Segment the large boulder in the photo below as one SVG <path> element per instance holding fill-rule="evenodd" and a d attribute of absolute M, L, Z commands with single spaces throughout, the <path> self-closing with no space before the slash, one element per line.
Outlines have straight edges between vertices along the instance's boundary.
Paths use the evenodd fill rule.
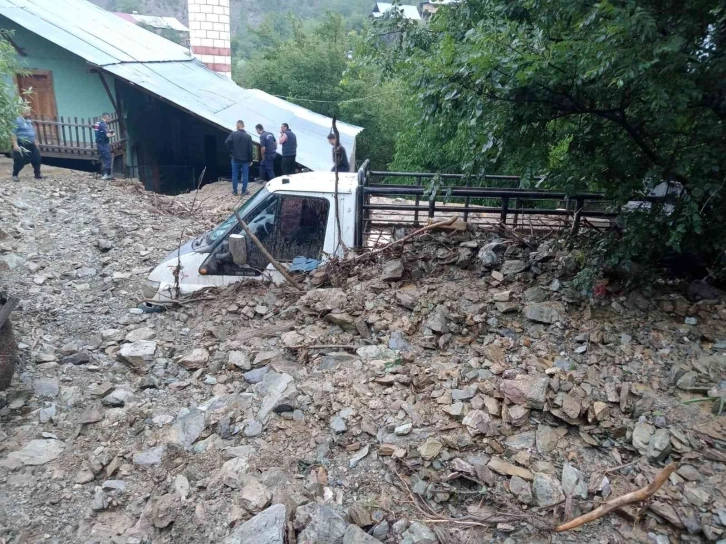
<path fill-rule="evenodd" d="M 235 528 L 231 534 L 223 541 L 223 544 L 285 544 L 286 522 L 286 507 L 279 503 L 268 508 L 241 525 Z"/>

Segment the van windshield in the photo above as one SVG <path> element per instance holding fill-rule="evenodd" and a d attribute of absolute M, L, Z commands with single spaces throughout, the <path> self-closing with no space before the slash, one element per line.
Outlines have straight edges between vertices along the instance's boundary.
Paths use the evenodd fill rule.
<path fill-rule="evenodd" d="M 225 221 L 198 240 L 206 246 L 211 246 L 218 240 L 226 235 L 237 223 L 237 219 L 235 214 L 231 214 Z M 256 207 L 258 203 L 265 199 L 271 193 L 265 188 L 264 187 L 251 198 L 244 202 L 238 211 L 245 220 L 245 214 Z"/>

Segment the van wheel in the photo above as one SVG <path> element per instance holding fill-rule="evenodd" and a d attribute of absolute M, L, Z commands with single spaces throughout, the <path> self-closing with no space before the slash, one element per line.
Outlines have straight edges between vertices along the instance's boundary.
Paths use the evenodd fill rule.
<path fill-rule="evenodd" d="M 140 309 L 145 313 L 161 313 L 167 310 L 165 307 L 160 305 L 155 305 L 148 302 L 144 302 L 140 304 L 139 303 L 138 308 Z"/>

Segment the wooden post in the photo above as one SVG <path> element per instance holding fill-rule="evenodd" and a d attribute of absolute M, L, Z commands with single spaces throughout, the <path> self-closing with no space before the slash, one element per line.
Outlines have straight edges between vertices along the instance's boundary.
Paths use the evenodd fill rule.
<path fill-rule="evenodd" d="M 112 94 L 103 74 L 99 68 L 98 74 L 109 98 L 116 114 L 121 132 L 121 136 L 126 139 L 126 130 L 125 121 L 123 118 L 116 101 Z"/>

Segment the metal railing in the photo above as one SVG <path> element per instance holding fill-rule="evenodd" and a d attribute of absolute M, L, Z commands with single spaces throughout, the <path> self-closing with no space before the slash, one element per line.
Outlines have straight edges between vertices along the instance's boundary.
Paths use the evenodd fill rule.
<path fill-rule="evenodd" d="M 356 227 L 356 246 L 362 247 L 366 238 L 386 228 L 422 226 L 422 220 L 444 219 L 458 214 L 465 222 L 483 225 L 504 225 L 511 228 L 538 230 L 545 228 L 558 230 L 568 228 L 575 234 L 584 222 L 589 227 L 608 228 L 618 213 L 613 204 L 605 195 L 598 193 L 582 193 L 569 195 L 561 191 L 546 191 L 518 188 L 522 179 L 518 176 L 490 175 L 473 178 L 459 174 L 447 174 L 369 171 L 369 161 L 365 161 L 358 172 L 358 199 Z M 433 198 L 429 194 L 423 182 L 437 178 L 442 182 Z M 405 185 L 396 182 L 404 178 L 413 180 L 415 184 Z"/>

